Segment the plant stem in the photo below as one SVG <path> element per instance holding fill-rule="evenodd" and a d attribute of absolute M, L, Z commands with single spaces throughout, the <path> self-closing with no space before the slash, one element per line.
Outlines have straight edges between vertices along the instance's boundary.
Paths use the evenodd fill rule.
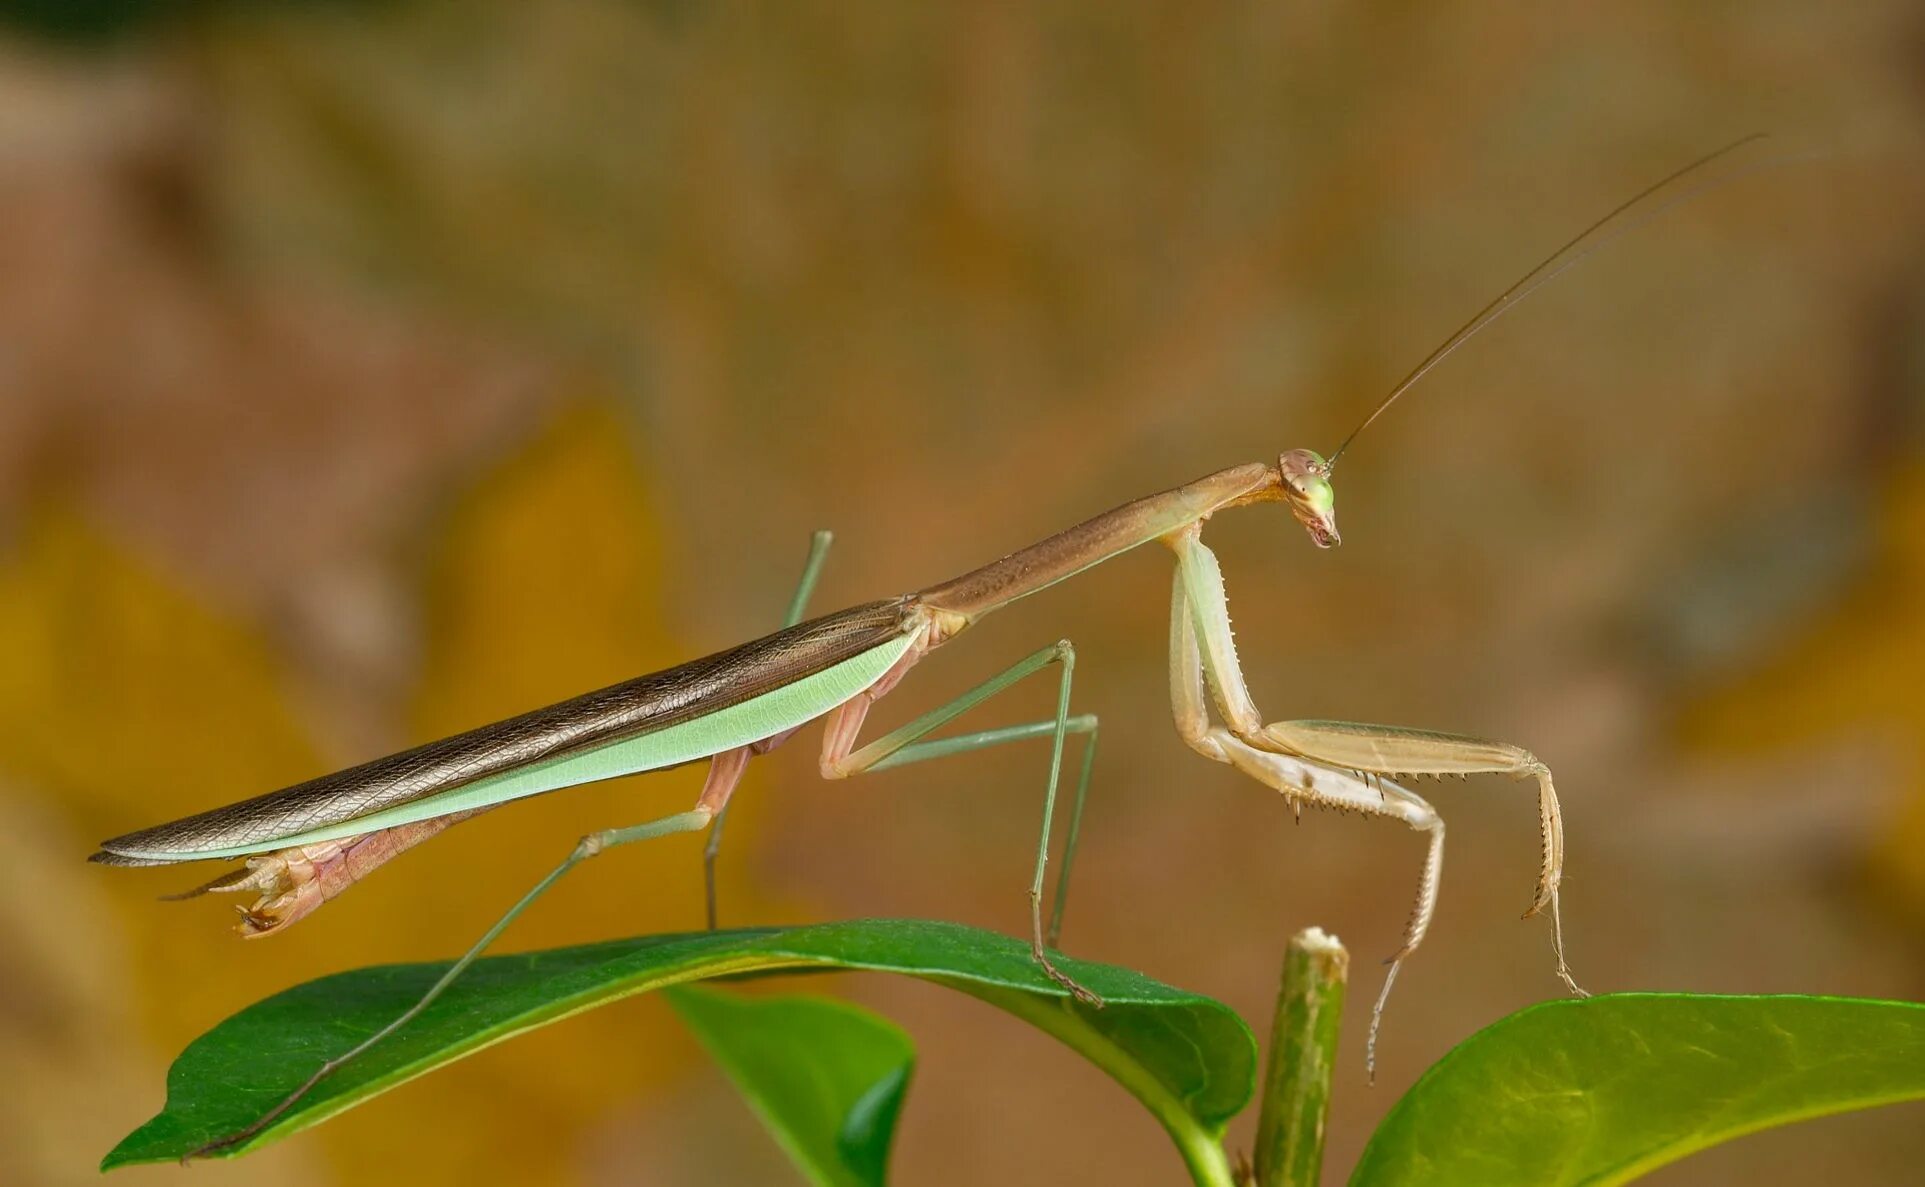
<path fill-rule="evenodd" d="M 1338 940 L 1315 927 L 1295 935 L 1288 945 L 1272 1032 L 1254 1156 L 1255 1187 L 1316 1187 L 1320 1177 L 1332 1074 L 1346 988 L 1349 955 Z"/>

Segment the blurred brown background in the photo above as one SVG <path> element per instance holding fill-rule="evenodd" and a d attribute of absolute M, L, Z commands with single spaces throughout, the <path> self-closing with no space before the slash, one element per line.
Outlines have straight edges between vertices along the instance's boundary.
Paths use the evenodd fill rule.
<path fill-rule="evenodd" d="M 241 1005 L 329 969 L 453 954 L 583 831 L 676 811 L 701 779 L 694 770 L 551 797 L 454 830 L 278 940 L 238 943 L 219 903 L 157 904 L 200 871 L 112 872 L 83 863 L 93 842 L 724 646 L 774 624 L 812 527 L 838 531 L 818 610 L 933 583 L 1134 495 L 1297 445 L 1328 449 L 1431 344 L 1579 225 L 1684 160 L 1756 128 L 1801 160 L 1718 191 L 1615 246 L 1462 352 L 1356 446 L 1338 483 L 1345 546 L 1322 555 L 1274 508 L 1213 524 L 1254 689 L 1268 715 L 1354 718 L 1477 732 L 1526 743 L 1558 770 L 1571 839 L 1565 910 L 1576 968 L 1591 988 L 1925 995 L 1925 400 L 1925 11 L 1910 3 L 1496 6 L 531 3 L 86 4 L 8 3 L 0 53 L 0 1082 L 0 1182 L 92 1183 L 98 1156 L 160 1104 L 166 1063 L 188 1039 Z M 926 665 L 878 713 L 895 722 L 1059 635 L 1078 643 L 1077 701 L 1107 726 L 1066 947 L 1220 997 L 1261 1021 L 1287 933 L 1320 923 L 1357 953 L 1359 1016 L 1406 914 L 1422 842 L 1387 824 L 1291 812 L 1264 789 L 1186 752 L 1167 723 L 1167 559 L 1148 549 L 1008 611 Z M 638 999 L 491 1050 L 243 1163 L 196 1166 L 194 1183 L 791 1183 L 794 1172 L 659 1002 Z M 725 851 L 724 916 L 735 923 L 923 914 L 1018 932 L 1044 758 L 1036 747 L 823 785 L 808 737 L 752 770 Z M 901 1183 L 1171 1183 L 1181 1172 L 1160 1131 L 1114 1086 L 1017 1022 L 953 994 L 890 978 L 820 981 L 903 1022 L 924 1052 L 895 1158 Z M 1535 866 L 1534 814 L 1521 787 L 1492 779 L 1438 790 L 1452 840 L 1439 922 L 1393 998 L 1374 1090 L 1350 1028 L 1327 1177 L 1339 1183 L 1376 1120 L 1426 1066 L 1473 1029 L 1557 990 L 1544 926 L 1518 922 Z M 1754 1137 L 1656 1176 L 1664 1183 L 1915 1182 L 1925 1151 L 1916 1107 Z M 699 924 L 698 840 L 621 853 L 577 875 L 510 937 L 523 948 Z M 1042 683 L 993 711 L 1004 722 L 1044 711 Z M 118 1173 L 127 1184 L 180 1180 L 165 1166 Z"/>

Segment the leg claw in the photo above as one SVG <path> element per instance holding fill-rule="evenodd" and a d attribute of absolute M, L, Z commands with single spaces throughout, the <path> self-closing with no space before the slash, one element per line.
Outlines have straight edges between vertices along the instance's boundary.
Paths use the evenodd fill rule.
<path fill-rule="evenodd" d="M 1105 1004 L 1103 999 L 1058 969 L 1042 951 L 1036 951 L 1034 956 L 1047 976 L 1068 991 L 1076 1002 L 1096 1008 L 1102 1008 Z"/>

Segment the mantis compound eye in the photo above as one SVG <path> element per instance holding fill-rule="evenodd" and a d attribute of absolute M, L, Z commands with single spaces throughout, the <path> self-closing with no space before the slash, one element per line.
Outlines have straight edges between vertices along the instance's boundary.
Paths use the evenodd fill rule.
<path fill-rule="evenodd" d="M 1309 449 L 1293 449 L 1280 455 L 1278 461 L 1279 471 L 1285 482 L 1294 490 L 1301 490 L 1305 480 L 1314 478 L 1319 479 L 1327 478 L 1330 464 L 1320 455 Z"/>

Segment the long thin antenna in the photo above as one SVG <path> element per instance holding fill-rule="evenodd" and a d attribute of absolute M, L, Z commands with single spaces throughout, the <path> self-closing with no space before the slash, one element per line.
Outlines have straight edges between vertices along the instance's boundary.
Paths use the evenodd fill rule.
<path fill-rule="evenodd" d="M 1763 132 L 1750 134 L 1720 148 L 1671 173 L 1620 204 L 1568 240 L 1477 313 L 1421 361 L 1342 442 L 1324 464 L 1327 474 L 1356 437 L 1443 359 L 1540 288 L 1618 238 L 1642 226 L 1677 205 L 1710 188 L 1729 182 L 1771 161 L 1713 177 L 1687 189 L 1572 254 L 1567 254 L 1619 217 L 1670 185 L 1751 143 L 1766 138 Z"/>

